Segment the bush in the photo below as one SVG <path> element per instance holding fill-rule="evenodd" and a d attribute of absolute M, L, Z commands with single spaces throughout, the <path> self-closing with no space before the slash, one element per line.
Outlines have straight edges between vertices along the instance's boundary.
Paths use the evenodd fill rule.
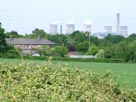
<path fill-rule="evenodd" d="M 104 60 L 105 56 L 105 51 L 102 49 L 100 49 L 97 54 L 96 53 L 97 58 L 103 58 Z"/>
<path fill-rule="evenodd" d="M 108 62 L 117 63 L 124 62 L 122 60 L 118 59 L 101 59 L 95 58 L 97 59 L 91 58 L 71 58 L 57 57 L 53 57 L 53 60 L 56 61 L 71 61 L 84 62 Z"/>
<path fill-rule="evenodd" d="M 106 62 L 117 63 L 124 62 L 122 60 L 118 59 L 100 59 L 86 58 L 74 58 L 60 57 L 52 57 L 52 60 L 55 61 L 66 61 L 73 62 L 71 61 L 78 62 Z M 22 57 L 25 59 L 38 60 L 48 60 L 49 56 L 42 56 L 38 57 L 34 56 L 26 56 Z"/>
<path fill-rule="evenodd" d="M 54 64 L 50 61 L 46 62 L 48 63 L 39 64 L 33 63 L 24 63 L 16 65 L 11 65 L 3 63 L 0 63 L 0 81 L 1 79 L 0 88 L 1 86 L 0 93 L 0 100 L 3 102 L 136 102 L 136 92 L 135 90 L 131 91 L 127 90 L 125 91 L 120 89 L 119 85 L 113 80 L 109 72 L 107 72 L 102 75 L 98 75 L 94 73 L 90 72 L 85 72 L 78 69 L 71 69 L 66 65 Z"/>
<path fill-rule="evenodd" d="M 55 46 L 52 50 L 52 54 L 58 56 L 64 57 L 68 52 L 68 48 L 64 46 Z"/>
<path fill-rule="evenodd" d="M 97 51 L 98 53 L 98 48 L 94 45 L 93 45 L 88 49 L 87 54 L 90 55 L 96 55 Z"/>
<path fill-rule="evenodd" d="M 12 45 L 8 45 L 6 51 L 3 52 L 0 52 L 0 56 L 1 58 L 20 58 L 19 52 L 21 52 L 21 50 L 19 48 L 18 51 Z M 18 52 L 18 51 L 20 51 Z"/>

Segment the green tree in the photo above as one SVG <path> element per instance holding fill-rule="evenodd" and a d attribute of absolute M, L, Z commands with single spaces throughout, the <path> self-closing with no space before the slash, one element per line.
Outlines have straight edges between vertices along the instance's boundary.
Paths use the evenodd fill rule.
<path fill-rule="evenodd" d="M 88 41 L 86 41 L 78 43 L 76 47 L 77 51 L 85 53 L 87 52 L 89 44 L 88 45 Z"/>
<path fill-rule="evenodd" d="M 87 36 L 84 32 L 77 31 L 73 32 L 70 36 L 69 34 L 70 41 L 72 38 L 74 42 L 73 41 L 73 45 L 76 45 L 81 42 L 88 41 L 88 34 Z"/>
<path fill-rule="evenodd" d="M 132 60 L 136 60 L 136 40 L 132 41 L 131 44 L 130 42 L 128 46 L 129 48 L 128 53 L 129 51 L 129 59 Z"/>
<path fill-rule="evenodd" d="M 105 58 L 105 51 L 102 49 L 100 49 L 97 54 L 96 53 L 97 58 Z"/>
<path fill-rule="evenodd" d="M 122 36 L 120 35 L 109 35 L 107 36 L 103 39 L 105 45 L 107 46 L 111 46 L 112 44 L 116 44 L 126 39 Z"/>
<path fill-rule="evenodd" d="M 55 55 L 63 57 L 68 53 L 68 48 L 64 46 L 55 46 L 52 50 L 53 55 Z"/>
<path fill-rule="evenodd" d="M 114 54 L 114 58 L 116 58 L 121 59 L 125 61 L 129 60 L 129 50 L 128 45 L 126 41 L 122 41 L 119 43 L 114 45 L 112 49 L 112 50 Z"/>
<path fill-rule="evenodd" d="M 2 24 L 0 22 L 0 52 L 4 52 L 7 48 L 7 46 L 5 38 L 4 29 L 2 28 Z"/>
<path fill-rule="evenodd" d="M 114 55 L 112 47 L 106 47 L 104 48 L 105 52 L 105 56 L 104 54 L 105 58 L 109 59 L 112 58 L 113 58 Z"/>
<path fill-rule="evenodd" d="M 88 49 L 87 54 L 90 55 L 96 55 L 97 51 L 98 53 L 98 48 L 94 45 L 93 45 Z"/>
<path fill-rule="evenodd" d="M 32 34 L 27 34 L 23 37 L 28 38 L 37 38 L 39 35 L 43 38 L 48 38 L 48 36 L 44 30 L 43 29 L 35 28 L 32 32 Z"/>
<path fill-rule="evenodd" d="M 51 35 L 47 38 L 50 40 L 59 44 L 63 46 L 67 46 L 67 36 L 63 34 L 57 34 L 55 35 Z"/>
<path fill-rule="evenodd" d="M 129 61 L 131 58 L 131 54 L 130 56 L 131 51 L 128 46 L 127 42 L 125 41 L 120 41 L 122 42 L 109 46 L 111 47 L 106 47 L 105 52 L 105 58 L 119 59 L 121 59 L 123 61 Z"/>
<path fill-rule="evenodd" d="M 46 34 L 46 32 L 42 29 L 35 28 L 32 32 L 34 34 L 38 34 L 36 35 L 40 34 L 43 38 Z"/>
<path fill-rule="evenodd" d="M 11 38 L 9 37 L 18 38 L 23 36 L 21 35 L 19 35 L 17 31 L 12 31 L 10 32 L 6 32 L 5 34 L 6 38 Z"/>
<path fill-rule="evenodd" d="M 48 46 L 42 46 L 38 48 L 34 48 L 33 51 L 37 52 L 42 56 L 47 56 L 51 55 L 51 48 Z"/>
<path fill-rule="evenodd" d="M 128 43 L 130 43 L 135 40 L 136 40 L 136 33 L 132 33 L 134 34 L 129 35 L 126 39 Z"/>

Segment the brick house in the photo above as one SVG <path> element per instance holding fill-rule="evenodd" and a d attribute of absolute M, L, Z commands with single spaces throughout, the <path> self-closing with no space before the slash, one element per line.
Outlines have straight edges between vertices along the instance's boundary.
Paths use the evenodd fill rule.
<path fill-rule="evenodd" d="M 52 47 L 56 45 L 57 44 L 51 41 L 46 39 L 42 39 L 39 37 L 36 39 L 32 39 L 18 38 L 7 38 L 6 41 L 7 43 L 12 45 L 16 48 L 20 48 L 24 54 L 30 54 L 30 51 L 33 49 L 39 48 L 43 46 L 47 46 Z"/>

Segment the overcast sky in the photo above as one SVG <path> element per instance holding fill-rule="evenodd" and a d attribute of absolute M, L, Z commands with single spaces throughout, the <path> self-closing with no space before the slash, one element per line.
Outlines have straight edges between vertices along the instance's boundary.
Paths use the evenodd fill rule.
<path fill-rule="evenodd" d="M 29 33 L 36 28 L 44 29 L 47 32 L 49 32 L 49 24 L 59 21 L 58 24 L 63 24 L 65 30 L 65 25 L 67 21 L 68 20 L 72 18 L 75 20 L 76 29 L 82 29 L 84 19 L 90 19 L 92 22 L 92 32 L 103 32 L 104 30 L 104 26 L 109 25 L 113 26 L 113 30 L 115 33 L 116 21 L 116 13 L 120 13 L 121 19 L 121 25 L 128 26 L 128 30 L 130 34 L 131 33 L 135 32 L 136 34 L 136 0 L 0 0 L 0 21 L 7 32 L 8 31 L 14 30 L 22 34 Z"/>

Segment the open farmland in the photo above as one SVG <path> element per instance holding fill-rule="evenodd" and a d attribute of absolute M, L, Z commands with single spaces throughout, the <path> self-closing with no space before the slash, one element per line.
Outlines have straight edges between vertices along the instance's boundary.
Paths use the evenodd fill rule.
<path fill-rule="evenodd" d="M 90 71 L 94 72 L 98 74 L 101 74 L 107 71 L 108 71 L 113 75 L 111 76 L 116 77 L 116 80 L 120 83 L 121 87 L 127 89 L 125 88 L 130 89 L 136 89 L 136 64 L 124 63 L 103 63 L 87 62 L 59 62 L 62 63 L 66 63 L 71 67 L 69 68 L 77 67 L 81 69 L 86 71 Z"/>

